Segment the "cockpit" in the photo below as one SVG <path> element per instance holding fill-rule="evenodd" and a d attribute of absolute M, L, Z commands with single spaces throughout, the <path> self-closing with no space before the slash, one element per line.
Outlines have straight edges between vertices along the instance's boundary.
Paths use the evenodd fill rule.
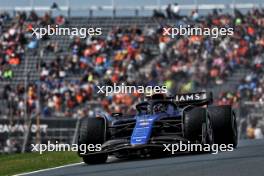
<path fill-rule="evenodd" d="M 176 112 L 177 108 L 175 104 L 173 102 L 164 100 L 156 100 L 152 101 L 144 102 L 137 104 L 136 107 L 138 114 L 156 114 L 163 113 L 172 114 L 175 110 Z"/>

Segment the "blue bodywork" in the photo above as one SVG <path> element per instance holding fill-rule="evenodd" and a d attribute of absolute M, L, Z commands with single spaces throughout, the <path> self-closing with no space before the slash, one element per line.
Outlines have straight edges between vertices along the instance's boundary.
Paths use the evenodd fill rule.
<path fill-rule="evenodd" d="M 179 109 L 169 108 L 167 112 L 165 112 L 154 114 L 144 114 L 135 116 L 136 120 L 136 124 L 133 131 L 130 142 L 131 145 L 135 145 L 146 144 L 148 143 L 150 136 L 151 138 L 152 127 L 155 121 L 159 120 L 163 118 L 169 118 L 167 117 L 176 118 L 180 118 L 182 113 L 180 112 L 183 112 Z"/>

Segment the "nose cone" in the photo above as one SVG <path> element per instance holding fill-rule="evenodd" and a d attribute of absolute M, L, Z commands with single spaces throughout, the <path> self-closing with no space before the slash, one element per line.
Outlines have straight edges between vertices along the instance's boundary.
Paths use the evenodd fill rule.
<path fill-rule="evenodd" d="M 131 142 L 130 140 L 131 145 L 147 144 L 151 135 L 152 130 L 152 126 L 154 122 L 157 118 L 159 116 L 155 115 L 141 115 L 136 117 L 136 124 L 131 137 Z"/>

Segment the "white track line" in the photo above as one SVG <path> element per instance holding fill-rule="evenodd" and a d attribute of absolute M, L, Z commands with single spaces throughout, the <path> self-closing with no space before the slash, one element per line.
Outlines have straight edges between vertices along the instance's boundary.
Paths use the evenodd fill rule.
<path fill-rule="evenodd" d="M 43 169 L 30 172 L 18 174 L 13 176 L 21 176 L 37 173 L 47 171 L 58 169 L 66 167 L 74 166 L 83 164 L 85 162 L 79 162 L 81 163 L 77 163 L 65 165 L 51 168 Z"/>
<path fill-rule="evenodd" d="M 30 172 L 23 173 L 14 175 L 15 176 L 23 176 L 36 173 L 47 171 L 58 169 L 66 167 L 74 166 L 84 164 L 84 162 L 79 162 L 81 163 L 75 163 L 61 166 L 50 168 L 38 170 Z M 108 160 L 112 160 L 114 158 L 113 156 L 109 156 L 108 159 Z"/>

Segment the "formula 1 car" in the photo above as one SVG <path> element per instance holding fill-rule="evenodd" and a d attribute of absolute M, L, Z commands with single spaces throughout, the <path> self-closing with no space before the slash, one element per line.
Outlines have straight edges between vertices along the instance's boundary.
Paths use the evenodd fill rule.
<path fill-rule="evenodd" d="M 111 116 L 103 115 L 93 118 L 83 118 L 79 129 L 78 144 L 87 144 L 101 144 L 101 151 L 88 151 L 84 154 L 79 153 L 86 164 L 96 164 L 106 162 L 108 155 L 113 155 L 118 158 L 133 156 L 150 156 L 153 154 L 161 153 L 164 144 L 170 144 L 184 142 L 206 144 L 232 144 L 234 148 L 237 146 L 237 132 L 236 117 L 232 107 L 228 105 L 220 106 L 212 106 L 212 93 L 206 92 L 198 92 L 200 93 L 179 94 L 172 97 L 167 97 L 161 94 L 154 94 L 146 100 L 136 105 L 137 114 L 133 115 L 124 115 L 120 113 L 113 113 Z"/>

